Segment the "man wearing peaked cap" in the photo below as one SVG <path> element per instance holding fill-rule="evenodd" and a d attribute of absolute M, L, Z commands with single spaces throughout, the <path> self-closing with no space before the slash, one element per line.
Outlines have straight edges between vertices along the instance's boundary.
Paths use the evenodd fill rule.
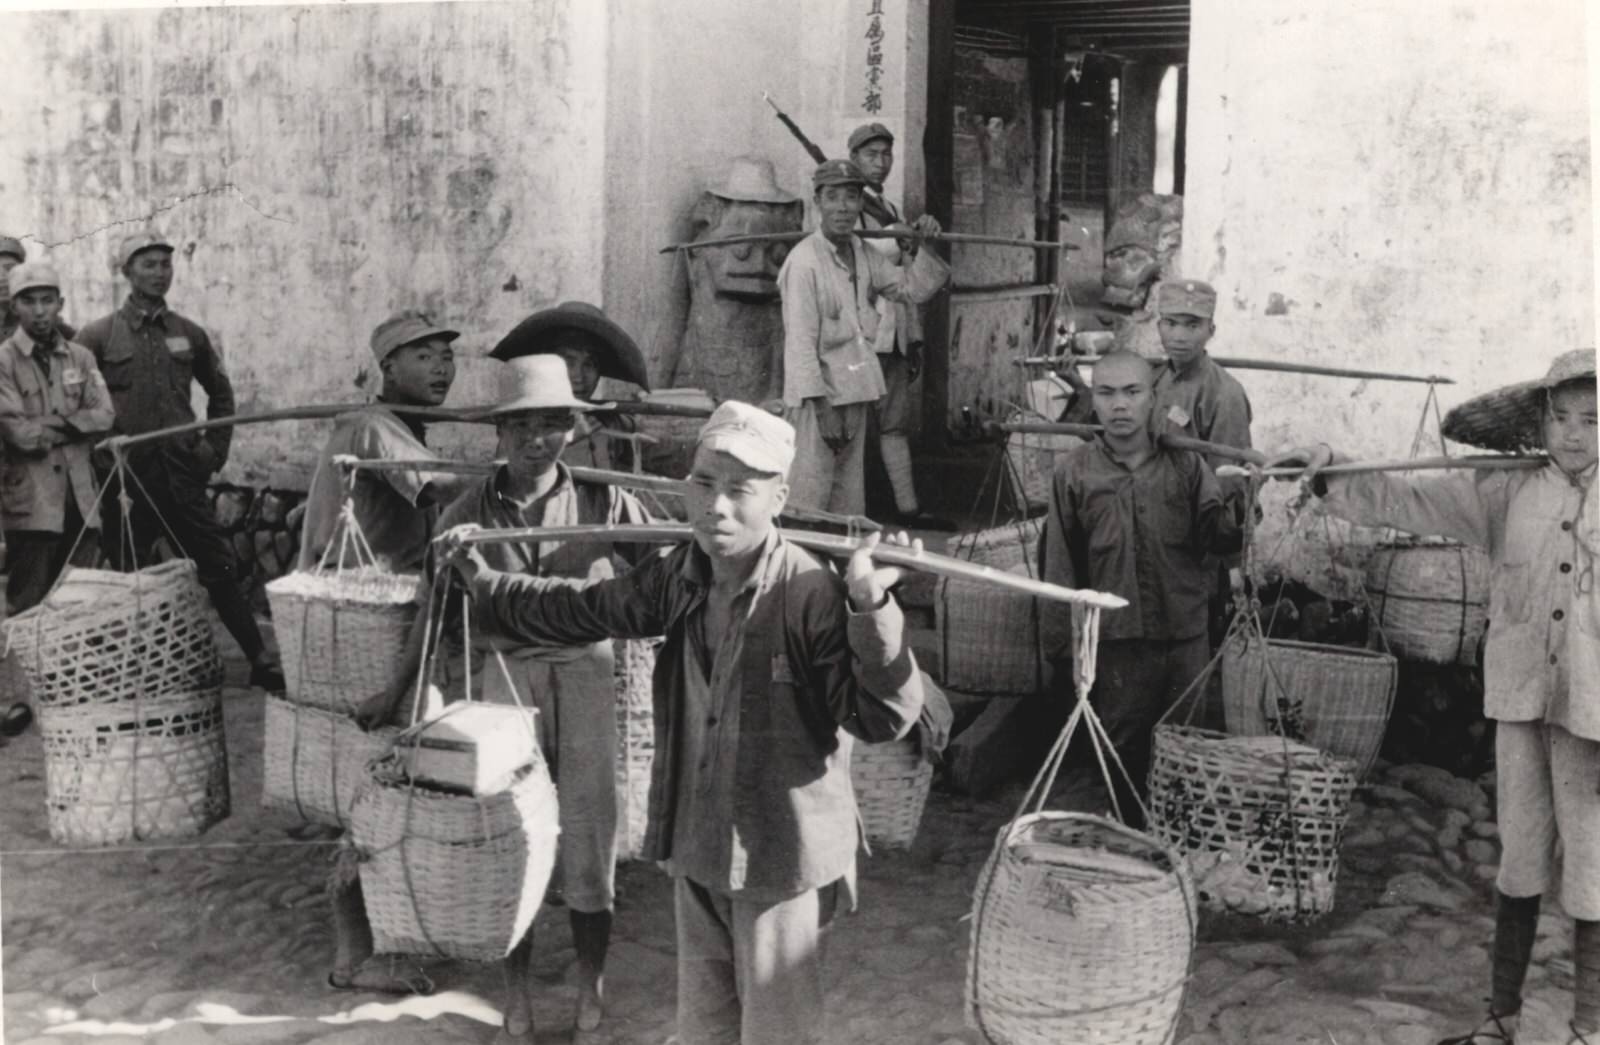
<path fill-rule="evenodd" d="M 1552 892 L 1573 921 L 1574 1008 L 1569 1043 L 1600 1042 L 1600 782 L 1600 590 L 1594 581 L 1600 561 L 1600 491 L 1597 487 L 1596 353 L 1581 348 L 1558 355 L 1542 379 L 1504 387 L 1457 406 L 1444 418 L 1444 435 L 1485 449 L 1543 449 L 1549 460 L 1542 467 L 1514 470 L 1458 470 L 1408 478 L 1394 473 L 1318 474 L 1339 456 L 1326 445 L 1279 454 L 1273 463 L 1304 462 L 1303 481 L 1322 499 L 1329 513 L 1358 524 L 1448 538 L 1483 549 L 1491 561 L 1488 625 L 1483 647 L 1484 714 L 1495 721 L 1496 816 L 1502 848 L 1496 881 L 1497 899 L 1489 1012 L 1474 1030 L 1440 1045 L 1514 1041 L 1543 899 Z"/>
<path fill-rule="evenodd" d="M 922 513 L 916 493 L 909 438 L 912 427 L 914 404 L 912 386 L 922 370 L 924 344 L 920 308 L 916 303 L 879 297 L 875 304 L 880 320 L 873 346 L 883 374 L 885 392 L 875 405 L 874 414 L 879 452 L 893 496 L 897 523 L 917 529 L 954 529 L 948 521 Z M 861 170 L 891 220 L 883 223 L 864 209 L 861 218 L 862 228 L 935 231 L 938 225 L 925 215 L 908 228 L 883 190 L 894 165 L 894 136 L 884 124 L 875 122 L 855 128 L 848 140 L 850 158 Z M 892 239 L 863 240 L 865 246 L 904 270 L 912 264 L 913 252 Z"/>
<path fill-rule="evenodd" d="M 435 408 L 444 404 L 456 373 L 452 343 L 460 334 L 422 311 L 403 308 L 373 328 L 368 344 L 382 380 L 376 403 L 340 417 L 323 448 L 307 495 L 299 562 L 301 571 L 350 565 L 336 559 L 346 524 L 342 509 L 348 489 L 354 522 L 383 570 L 405 573 L 420 573 L 439 512 L 468 484 L 463 477 L 421 469 L 356 469 L 351 483 L 337 456 L 366 461 L 426 460 L 434 456 L 425 443 L 427 426 L 421 417 L 403 412 L 406 407 Z M 332 988 L 402 994 L 432 992 L 432 982 L 420 968 L 393 956 L 372 954 L 372 940 L 354 852 L 341 848 L 329 888 L 334 917 L 335 957 L 327 982 Z M 366 710 L 387 700 L 383 694 L 356 694 Z M 414 670 L 405 679 L 415 682 Z"/>
<path fill-rule="evenodd" d="M 92 351 L 116 407 L 116 432 L 133 435 L 194 422 L 190 401 L 192 384 L 198 383 L 208 396 L 207 418 L 229 417 L 235 413 L 234 393 L 221 357 L 204 328 L 169 308 L 165 297 L 173 281 L 173 244 L 148 228 L 123 237 L 116 254 L 117 267 L 130 283 L 130 293 L 119 309 L 86 325 L 77 339 Z M 131 559 L 118 541 L 107 548 L 120 569 L 134 569 L 150 560 L 150 548 L 170 528 L 183 555 L 190 557 L 218 615 L 251 663 L 250 685 L 273 691 L 283 690 L 283 676 L 269 654 L 244 591 L 234 546 L 216 521 L 207 490 L 208 480 L 225 465 L 232 437 L 232 427 L 221 427 L 133 447 L 126 461 L 137 482 L 128 484 L 133 513 L 127 521 L 134 537 Z M 117 514 L 117 498 L 107 496 L 108 515 Z M 121 525 L 108 519 L 108 528 Z"/>
<path fill-rule="evenodd" d="M 796 432 L 786 422 L 746 403 L 723 402 L 701 429 L 685 498 L 693 541 L 647 557 L 624 576 L 581 586 L 496 571 L 454 530 L 443 537 L 442 554 L 464 576 L 484 625 L 514 642 L 576 644 L 616 637 L 667 636 L 658 654 L 653 707 L 658 735 L 667 737 L 652 766 L 645 859 L 664 861 L 673 878 L 678 964 L 678 1040 L 684 1045 L 738 1041 L 748 1045 L 803 1045 L 821 1041 L 825 1026 L 821 937 L 835 914 L 853 908 L 858 829 L 849 776 L 849 753 L 855 738 L 875 743 L 906 735 L 919 718 L 925 692 L 890 591 L 900 571 L 873 568 L 870 536 L 851 559 L 843 577 L 785 538 L 774 522 L 790 491 L 784 476 L 796 465 Z"/>
<path fill-rule="evenodd" d="M 10 270 L 26 261 L 27 253 L 21 241 L 14 237 L 0 234 L 0 340 L 8 339 L 18 326 L 19 320 L 12 307 L 12 295 L 7 287 L 7 276 Z M 63 319 L 58 310 L 56 329 L 60 336 L 68 341 L 76 340 L 77 330 Z"/>
<path fill-rule="evenodd" d="M 813 173 L 814 196 L 820 227 L 790 252 L 779 275 L 784 320 L 783 401 L 796 430 L 799 464 L 791 478 L 791 495 L 796 506 L 860 515 L 865 509 L 863 462 L 869 410 L 887 391 L 878 355 L 880 337 L 893 340 L 893 320 L 878 312 L 878 301 L 921 303 L 931 298 L 949 279 L 949 269 L 932 250 L 919 251 L 910 266 L 902 267 L 864 245 L 854 232 L 860 221 L 866 175 L 850 160 L 832 160 L 818 166 Z M 937 221 L 926 214 L 910 232 L 914 241 L 940 230 Z"/>
<path fill-rule="evenodd" d="M 559 644 L 524 644 L 492 639 L 478 628 L 470 663 L 485 701 L 537 707 L 539 741 L 560 793 L 558 854 L 562 897 L 568 910 L 578 969 L 578 999 L 574 1022 L 580 1031 L 594 1030 L 603 1016 L 603 974 L 612 926 L 617 850 L 616 687 L 613 645 L 609 639 Z M 579 418 L 595 406 L 575 395 L 561 356 L 534 354 L 495 364 L 502 380 L 498 400 L 488 413 L 497 430 L 500 465 L 493 476 L 473 482 L 438 518 L 441 532 L 460 525 L 506 528 L 647 523 L 650 517 L 636 497 L 618 487 L 577 480 L 561 460 L 573 441 Z M 633 563 L 650 551 L 647 547 L 580 541 L 563 543 L 491 544 L 482 553 L 495 569 L 511 575 L 593 580 L 614 576 L 613 555 Z M 503 1040 L 534 1040 L 533 1015 L 538 988 L 531 971 L 532 927 L 507 958 Z M 419 613 L 410 634 L 404 666 L 393 689 L 357 711 L 363 723 L 403 722 L 401 709 L 421 666 L 428 615 Z M 464 665 L 460 656 L 448 657 L 446 695 L 462 690 Z M 425 569 L 420 604 L 427 606 L 432 569 Z M 504 672 L 493 662 L 496 650 L 507 661 Z M 444 630 L 459 635 L 459 623 Z"/>
<path fill-rule="evenodd" d="M 19 325 L 0 342 L 0 445 L 5 450 L 0 466 L 0 516 L 10 546 L 6 595 L 10 614 L 20 613 L 40 603 L 66 565 L 93 567 L 98 559 L 99 514 L 90 457 L 93 444 L 113 426 L 113 406 L 90 351 L 62 337 L 56 324 L 61 306 L 61 281 L 53 266 L 38 262 L 17 265 L 9 271 L 9 293 Z"/>

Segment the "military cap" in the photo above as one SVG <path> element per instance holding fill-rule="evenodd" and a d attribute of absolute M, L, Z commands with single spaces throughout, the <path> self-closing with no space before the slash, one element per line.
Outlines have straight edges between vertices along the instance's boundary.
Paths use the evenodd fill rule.
<path fill-rule="evenodd" d="M 698 445 L 712 451 L 724 452 L 756 471 L 786 476 L 793 461 L 795 450 L 795 430 L 789 423 L 757 407 L 729 399 L 718 406 L 699 432 Z"/>
<path fill-rule="evenodd" d="M 8 275 L 9 295 L 14 299 L 29 289 L 49 288 L 61 290 L 60 278 L 54 266 L 42 261 L 30 263 L 25 262 L 12 269 Z"/>
<path fill-rule="evenodd" d="M 849 160 L 841 159 L 834 159 L 825 162 L 817 166 L 813 174 L 813 185 L 814 189 L 837 185 L 848 185 L 865 186 L 868 182 L 858 165 Z"/>
<path fill-rule="evenodd" d="M 118 270 L 124 269 L 134 256 L 144 251 L 152 249 L 163 249 L 170 252 L 174 250 L 173 245 L 163 236 L 153 229 L 148 229 L 126 235 L 119 245 L 116 261 Z"/>
<path fill-rule="evenodd" d="M 1158 315 L 1186 315 L 1209 319 L 1213 318 L 1217 299 L 1216 291 L 1206 282 L 1188 280 L 1164 281 L 1160 287 L 1157 303 Z"/>
<path fill-rule="evenodd" d="M 0 255 L 10 255 L 14 257 L 20 262 L 26 262 L 26 251 L 19 239 L 13 237 L 0 235 Z"/>
<path fill-rule="evenodd" d="M 370 339 L 370 348 L 375 358 L 380 364 L 393 352 L 406 345 L 436 337 L 451 342 L 460 336 L 458 331 L 436 324 L 427 314 L 417 310 L 402 310 L 392 315 L 375 327 Z"/>
<path fill-rule="evenodd" d="M 856 128 L 848 138 L 848 148 L 851 153 L 871 141 L 881 139 L 892 145 L 895 139 L 893 134 L 883 123 L 873 122 Z"/>

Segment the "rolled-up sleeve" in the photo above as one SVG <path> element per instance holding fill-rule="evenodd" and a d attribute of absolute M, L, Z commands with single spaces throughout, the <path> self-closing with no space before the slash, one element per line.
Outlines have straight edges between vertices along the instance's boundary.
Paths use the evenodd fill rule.
<path fill-rule="evenodd" d="M 927 302 L 944 287 L 950 276 L 949 266 L 931 249 L 921 249 L 911 264 L 903 267 L 887 260 L 874 251 L 865 251 L 874 289 L 891 301 L 919 304 Z"/>

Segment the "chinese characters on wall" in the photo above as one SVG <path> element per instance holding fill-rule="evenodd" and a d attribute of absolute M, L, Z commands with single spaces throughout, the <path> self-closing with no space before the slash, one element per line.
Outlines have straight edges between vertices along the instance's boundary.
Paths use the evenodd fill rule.
<path fill-rule="evenodd" d="M 885 35 L 882 22 L 883 0 L 869 0 L 867 15 L 869 20 L 865 38 L 868 42 L 865 73 L 866 89 L 863 107 L 868 114 L 878 114 L 883 110 L 882 81 L 884 72 L 882 42 Z"/>

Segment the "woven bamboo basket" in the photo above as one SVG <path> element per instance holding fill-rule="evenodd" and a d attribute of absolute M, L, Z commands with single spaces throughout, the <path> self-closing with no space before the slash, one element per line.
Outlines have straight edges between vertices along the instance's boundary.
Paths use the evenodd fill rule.
<path fill-rule="evenodd" d="M 1040 610 L 1036 598 L 974 582 L 942 578 L 935 589 L 936 628 L 943 674 L 941 684 L 965 693 L 984 695 L 1017 695 L 1037 692 L 1044 683 L 1045 665 L 1040 629 Z M 1027 576 L 1032 573 L 1025 564 L 1009 566 L 1007 572 Z"/>
<path fill-rule="evenodd" d="M 950 556 L 999 569 L 1007 569 L 1019 565 L 1035 566 L 1037 559 L 1037 547 L 1044 523 L 1043 517 L 1014 522 L 978 531 L 972 531 L 955 535 L 948 543 Z"/>
<path fill-rule="evenodd" d="M 1309 920 L 1333 910 L 1341 840 L 1357 778 L 1354 764 L 1304 744 L 1276 737 L 1232 737 L 1203 729 L 1162 724 L 1154 730 L 1154 752 L 1149 781 L 1151 832 L 1186 855 L 1202 904 L 1211 908 L 1284 921 Z"/>
<path fill-rule="evenodd" d="M 132 702 L 41 704 L 37 716 L 44 749 L 48 829 L 56 843 L 73 846 L 106 846 L 134 840 L 193 838 L 228 815 L 230 808 L 229 780 L 220 691 L 214 690 L 164 696 Z"/>
<path fill-rule="evenodd" d="M 992 1045 L 1064 1045 L 1069 1042 L 1114 1045 L 1166 1045 L 1173 1040 L 1195 943 L 1197 919 L 1194 887 L 1181 856 L 1151 837 L 1097 816 L 1046 811 L 1023 816 L 1002 831 L 980 878 L 975 895 L 965 1001 L 967 1019 Z"/>
<path fill-rule="evenodd" d="M 1374 620 L 1396 657 L 1436 664 L 1474 664 L 1487 626 L 1490 566 L 1487 554 L 1480 549 L 1452 542 L 1399 542 L 1379 546 L 1367 564 L 1365 585 Z"/>
<path fill-rule="evenodd" d="M 1019 501 L 1030 506 L 1044 506 L 1048 504 L 1056 464 L 1071 450 L 1084 441 L 1075 436 L 1027 433 L 1013 433 L 1007 436 L 1006 453 L 1011 465 L 1010 477 Z M 1009 421 L 1038 421 L 1042 418 L 1037 414 L 1019 411 L 1008 417 Z"/>
<path fill-rule="evenodd" d="M 368 763 L 385 755 L 400 729 L 382 728 L 366 733 L 352 718 L 268 696 L 265 707 L 262 802 L 265 807 L 295 812 L 306 821 L 334 826 L 347 826 L 355 794 L 366 783 Z"/>
<path fill-rule="evenodd" d="M 617 856 L 619 860 L 636 860 L 642 857 L 648 820 L 648 795 L 655 744 L 652 675 L 656 658 L 657 642 L 638 640 L 615 640 L 616 708 L 617 723 L 616 794 L 618 806 L 617 829 Z"/>
<path fill-rule="evenodd" d="M 913 736 L 900 740 L 876 744 L 855 743 L 851 756 L 851 778 L 862 826 L 869 844 L 890 850 L 910 848 L 918 830 L 932 783 L 933 766 L 923 755 Z"/>
<path fill-rule="evenodd" d="M 504 958 L 525 934 L 541 902 L 554 865 L 559 827 L 556 793 L 544 761 L 536 760 L 505 790 L 480 797 L 448 793 L 404 782 L 392 758 L 373 764 L 368 784 L 359 791 L 350 814 L 351 837 L 362 854 L 360 878 L 377 953 L 410 954 L 492 962 Z"/>
<path fill-rule="evenodd" d="M 1239 634 L 1227 639 L 1221 662 L 1223 702 L 1228 733 L 1238 736 L 1282 735 L 1305 742 L 1354 763 L 1358 777 L 1366 776 L 1378 756 L 1393 705 L 1398 679 L 1398 664 L 1394 656 L 1373 650 L 1273 639 L 1264 643 L 1259 637 Z"/>
<path fill-rule="evenodd" d="M 44 602 L 5 622 L 7 645 L 16 653 L 40 706 L 133 701 L 151 697 L 202 692 L 221 686 L 222 664 L 211 630 L 208 599 L 197 581 L 194 563 L 188 560 L 175 560 L 129 573 L 73 568 Z"/>
<path fill-rule="evenodd" d="M 389 687 L 398 679 L 408 632 L 419 608 L 415 602 L 421 581 L 418 576 L 367 569 L 324 572 L 296 571 L 266 585 L 286 683 L 287 696 L 293 702 L 345 714 L 352 714 L 364 699 Z"/>

